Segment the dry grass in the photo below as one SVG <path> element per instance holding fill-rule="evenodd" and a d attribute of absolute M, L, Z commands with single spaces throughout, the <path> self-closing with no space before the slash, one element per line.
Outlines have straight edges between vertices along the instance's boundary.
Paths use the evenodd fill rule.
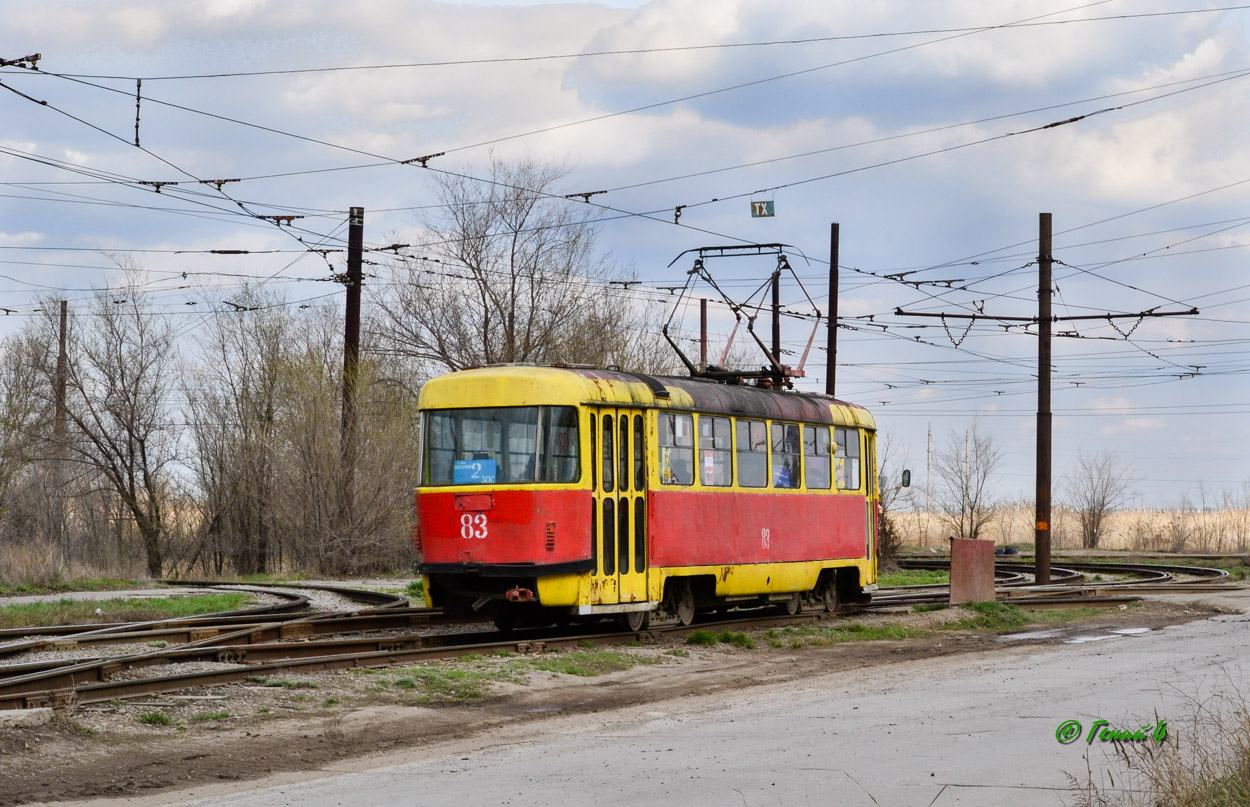
<path fill-rule="evenodd" d="M 1123 510 L 1110 513 L 1099 549 L 1141 551 L 1207 552 L 1217 553 L 1250 551 L 1250 509 L 1181 507 L 1168 510 Z M 998 508 L 982 535 L 1001 545 L 1011 544 L 1031 546 L 1034 541 L 1034 513 L 1032 504 L 1019 503 Z M 935 512 L 899 512 L 892 515 L 905 545 L 947 549 L 951 527 Z M 1056 506 L 1052 512 L 1052 542 L 1056 549 L 1081 549 L 1080 528 L 1076 513 Z"/>
<path fill-rule="evenodd" d="M 120 563 L 108 568 L 77 562 L 64 564 L 59 561 L 58 554 L 51 546 L 37 543 L 27 543 L 19 544 L 0 542 L 0 589 L 42 591 L 59 591 L 72 589 L 67 583 L 72 580 L 142 576 L 138 564 Z"/>
<path fill-rule="evenodd" d="M 1088 768 L 1082 778 L 1070 775 L 1074 807 L 1243 807 L 1250 805 L 1250 706 L 1235 688 L 1206 698 L 1190 698 L 1189 718 L 1184 721 L 1168 722 L 1168 737 L 1162 744 L 1151 741 L 1112 744 L 1111 762 L 1119 771 L 1102 771 L 1102 785 L 1095 782 L 1096 775 Z"/>

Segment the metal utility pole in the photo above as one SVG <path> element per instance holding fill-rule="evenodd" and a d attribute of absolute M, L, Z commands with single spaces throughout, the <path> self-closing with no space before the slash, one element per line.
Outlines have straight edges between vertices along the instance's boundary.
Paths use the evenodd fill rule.
<path fill-rule="evenodd" d="M 346 514 L 350 517 L 356 455 L 356 390 L 358 374 L 363 251 L 363 233 L 364 211 L 362 207 L 351 207 L 349 215 L 349 225 L 346 279 L 346 304 L 344 344 L 343 395 L 341 448 L 344 476 L 343 502 Z"/>
<path fill-rule="evenodd" d="M 700 363 L 699 367 L 701 372 L 706 372 L 707 368 L 708 328 L 707 313 L 707 306 L 708 302 L 707 298 L 700 298 Z"/>
<path fill-rule="evenodd" d="M 1039 268 L 1038 313 L 1036 317 L 997 316 L 992 314 L 952 312 L 906 312 L 901 307 L 895 309 L 895 316 L 923 317 L 970 321 L 983 320 L 996 323 L 1009 322 L 1036 323 L 1039 327 L 1038 354 L 1038 407 L 1036 423 L 1036 450 L 1035 576 L 1038 584 L 1050 583 L 1051 535 L 1052 417 L 1051 406 L 1052 324 L 1064 321 L 1134 319 L 1198 315 L 1197 307 L 1184 311 L 1157 311 L 1153 309 L 1134 313 L 1057 316 L 1052 315 L 1052 217 L 1050 213 L 1041 213 L 1039 225 Z M 1184 375 L 1193 376 L 1200 374 L 1201 366 L 1193 366 L 1194 371 Z"/>
<path fill-rule="evenodd" d="M 928 537 L 928 531 L 931 509 L 931 465 L 933 444 L 931 423 L 927 429 L 926 477 L 925 492 L 925 524 L 924 533 L 926 541 Z"/>
<path fill-rule="evenodd" d="M 829 312 L 827 342 L 827 371 L 825 394 L 835 397 L 838 313 L 839 273 L 839 253 L 840 225 L 831 222 L 829 276 Z"/>
<path fill-rule="evenodd" d="M 781 271 L 780 266 L 772 275 L 772 319 L 771 352 L 775 367 L 781 367 L 780 302 L 780 275 Z M 781 371 L 774 371 L 774 387 L 780 389 L 785 381 Z"/>
<path fill-rule="evenodd" d="M 1050 213 L 1041 213 L 1039 221 L 1038 354 L 1038 406 L 1036 420 L 1035 583 L 1042 585 L 1050 583 L 1051 536 L 1052 428 L 1051 400 L 1052 278 L 1052 217 Z"/>

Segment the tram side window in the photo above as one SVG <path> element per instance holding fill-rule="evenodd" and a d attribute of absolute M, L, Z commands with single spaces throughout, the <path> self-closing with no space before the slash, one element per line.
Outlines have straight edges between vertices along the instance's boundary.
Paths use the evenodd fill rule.
<path fill-rule="evenodd" d="M 774 488 L 798 488 L 800 484 L 800 432 L 798 424 L 774 423 L 772 424 L 773 482 Z"/>
<path fill-rule="evenodd" d="M 767 453 L 768 447 L 766 426 L 765 422 L 739 419 L 736 423 L 738 479 L 740 485 L 744 487 L 766 487 L 768 482 Z"/>
<path fill-rule="evenodd" d="M 482 484 L 536 481 L 536 462 L 538 451 L 539 407 L 513 407 L 430 411 L 426 421 L 427 447 L 426 484 L 441 485 Z"/>
<path fill-rule="evenodd" d="M 855 429 L 835 429 L 836 448 L 835 459 L 835 473 L 838 489 L 845 490 L 859 490 L 861 477 L 860 468 L 860 448 L 859 431 Z"/>
<path fill-rule="evenodd" d="M 829 489 L 831 485 L 830 474 L 830 438 L 828 426 L 803 426 L 804 442 L 804 470 L 807 489 Z"/>
<path fill-rule="evenodd" d="M 604 414 L 601 419 L 602 431 L 602 491 L 611 493 L 614 489 L 614 461 L 613 442 L 614 438 L 613 427 L 613 416 Z"/>
<path fill-rule="evenodd" d="M 699 416 L 699 429 L 700 481 L 704 486 L 730 486 L 732 482 L 732 438 L 731 421 L 727 418 Z"/>
<path fill-rule="evenodd" d="M 657 416 L 658 420 L 658 442 L 660 457 L 660 476 L 662 484 L 671 485 L 690 485 L 693 481 L 694 455 L 693 420 L 691 415 L 685 414 L 660 412 Z"/>
<path fill-rule="evenodd" d="M 539 481 L 550 482 L 576 482 L 580 476 L 578 411 L 571 407 L 543 407 L 543 420 L 544 449 L 540 456 L 543 466 Z"/>

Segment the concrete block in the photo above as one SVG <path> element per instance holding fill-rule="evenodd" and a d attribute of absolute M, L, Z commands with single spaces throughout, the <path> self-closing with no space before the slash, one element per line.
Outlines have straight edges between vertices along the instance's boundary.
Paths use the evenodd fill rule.
<path fill-rule="evenodd" d="M 49 723 L 53 716 L 53 709 L 48 707 L 20 710 L 8 710 L 0 711 L 0 728 L 12 728 L 35 727 Z"/>
<path fill-rule="evenodd" d="M 951 537 L 950 605 L 972 602 L 986 602 L 995 600 L 994 583 L 994 545 L 993 541 Z"/>

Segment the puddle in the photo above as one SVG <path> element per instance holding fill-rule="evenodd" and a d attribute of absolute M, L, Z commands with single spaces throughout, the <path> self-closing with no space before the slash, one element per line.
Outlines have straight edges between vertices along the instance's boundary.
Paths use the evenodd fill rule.
<path fill-rule="evenodd" d="M 1065 643 L 1072 644 L 1076 644 L 1092 642 L 1108 639 L 1121 638 L 1114 634 L 1102 634 L 1100 635 L 1088 635 L 1075 637 L 1065 640 Z"/>
<path fill-rule="evenodd" d="M 1112 630 L 1111 633 L 1122 635 L 1137 635 L 1146 633 L 1151 631 L 1151 628 L 1139 627 L 1132 628 L 1125 628 Z"/>
<path fill-rule="evenodd" d="M 1043 639 L 1054 638 L 1061 635 L 1061 631 L 1053 629 L 1046 630 L 1016 633 L 1003 635 L 998 638 L 1004 641 L 1013 641 Z"/>

